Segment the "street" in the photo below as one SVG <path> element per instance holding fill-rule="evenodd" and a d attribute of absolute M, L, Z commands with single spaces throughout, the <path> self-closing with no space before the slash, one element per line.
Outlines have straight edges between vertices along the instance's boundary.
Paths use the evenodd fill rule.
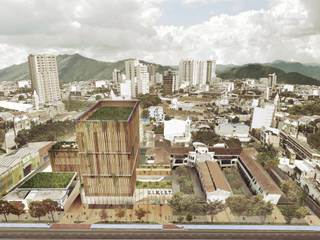
<path fill-rule="evenodd" d="M 243 231 L 235 230 L 237 231 L 227 230 L 130 230 L 122 231 L 124 230 L 86 229 L 0 229 L 0 238 L 9 239 L 278 239 L 308 239 L 308 240 L 320 238 L 320 233 L 311 231 L 307 232 L 303 231 L 296 232 L 290 231 L 291 232 L 283 231 Z"/>

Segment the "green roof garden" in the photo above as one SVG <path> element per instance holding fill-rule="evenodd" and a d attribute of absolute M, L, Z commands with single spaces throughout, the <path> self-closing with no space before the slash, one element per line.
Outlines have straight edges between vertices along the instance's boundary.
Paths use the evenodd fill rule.
<path fill-rule="evenodd" d="M 133 110 L 133 107 L 106 106 L 102 106 L 104 107 L 101 107 L 96 111 L 88 118 L 85 120 L 128 120 L 128 119 L 130 115 Z"/>
<path fill-rule="evenodd" d="M 76 173 L 69 173 L 62 172 L 64 173 L 56 172 L 40 172 L 35 175 L 24 183 L 24 184 L 19 187 L 21 189 L 29 189 L 50 188 L 67 188 L 69 184 L 73 178 L 75 174 Z"/>

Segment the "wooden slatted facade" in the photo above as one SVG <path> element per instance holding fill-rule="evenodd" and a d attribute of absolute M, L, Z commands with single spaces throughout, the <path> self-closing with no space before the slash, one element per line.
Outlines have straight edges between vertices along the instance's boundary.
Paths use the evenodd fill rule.
<path fill-rule="evenodd" d="M 80 160 L 78 152 L 78 150 L 64 149 L 55 149 L 53 148 L 49 150 L 51 167 L 53 172 L 77 172 L 79 177 L 80 175 L 81 177 L 80 166 Z"/>
<path fill-rule="evenodd" d="M 136 168 L 140 162 L 139 141 L 139 101 L 100 101 L 76 120 L 76 131 L 80 162 L 80 170 L 84 188 L 85 196 L 97 196 L 124 197 L 133 196 L 136 180 Z M 122 120 L 87 120 L 91 115 L 100 108 L 109 107 L 132 107 L 132 111 L 128 119 Z"/>

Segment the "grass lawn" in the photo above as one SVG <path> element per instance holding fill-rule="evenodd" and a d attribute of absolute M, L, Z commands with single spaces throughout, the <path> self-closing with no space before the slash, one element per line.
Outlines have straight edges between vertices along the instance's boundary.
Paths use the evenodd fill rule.
<path fill-rule="evenodd" d="M 182 192 L 185 194 L 192 194 L 194 193 L 193 188 L 193 184 L 189 169 L 188 168 L 183 166 L 178 166 L 180 167 L 176 168 L 174 176 L 176 182 L 179 184 L 180 190 Z"/>
<path fill-rule="evenodd" d="M 144 189 L 153 188 L 170 188 L 171 190 L 172 186 L 172 181 L 168 180 L 162 180 L 164 181 L 154 182 L 144 182 L 138 181 L 136 182 L 136 186 L 138 189 L 142 189 L 146 188 Z"/>
<path fill-rule="evenodd" d="M 245 185 L 244 181 L 243 181 L 241 176 L 237 168 L 234 168 L 230 169 L 224 169 L 224 171 L 223 171 L 232 190 L 233 194 L 240 194 L 247 195 L 251 195 L 249 191 L 244 191 L 245 188 L 248 188 Z"/>
<path fill-rule="evenodd" d="M 90 116 L 87 120 L 127 120 L 129 116 L 133 109 L 133 107 L 114 107 L 110 106 L 106 107 L 106 106 L 100 108 Z"/>
<path fill-rule="evenodd" d="M 66 188 L 74 175 L 74 173 L 60 173 L 54 172 L 56 173 L 50 172 L 40 172 L 35 175 L 26 182 L 21 186 L 18 188 Z"/>

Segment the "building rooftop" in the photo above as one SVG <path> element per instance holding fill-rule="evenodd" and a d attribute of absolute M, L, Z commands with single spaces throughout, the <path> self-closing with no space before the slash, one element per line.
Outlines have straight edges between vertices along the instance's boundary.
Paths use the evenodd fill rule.
<path fill-rule="evenodd" d="M 128 120 L 129 117 L 133 109 L 133 107 L 125 107 L 103 106 L 93 113 L 87 120 Z"/>
<path fill-rule="evenodd" d="M 14 166 L 25 159 L 25 157 L 29 154 L 37 152 L 40 149 L 52 143 L 53 142 L 33 142 L 13 152 L 0 157 L 0 175 L 5 172 L 7 171 L 7 169 Z"/>
<path fill-rule="evenodd" d="M 52 189 L 65 189 L 69 186 L 76 175 L 76 173 L 72 172 L 39 172 L 18 188 L 21 189 L 45 189 L 43 188 Z"/>
<path fill-rule="evenodd" d="M 240 155 L 240 158 L 246 166 L 257 181 L 260 185 L 264 192 L 269 193 L 281 194 L 281 192 L 280 190 L 275 184 L 266 174 L 261 168 L 255 161 L 255 160 L 250 157 L 246 152 L 246 150 L 243 150 Z"/>
<path fill-rule="evenodd" d="M 226 190 L 224 191 L 232 192 L 232 191 L 222 171 L 217 162 L 207 161 L 206 162 L 207 166 L 209 170 L 210 176 L 215 187 L 215 189 Z"/>
<path fill-rule="evenodd" d="M 109 100 L 107 101 L 100 101 L 91 107 L 77 118 L 76 121 L 117 121 L 128 122 L 136 109 L 139 103 L 139 101 L 135 100 Z"/>

